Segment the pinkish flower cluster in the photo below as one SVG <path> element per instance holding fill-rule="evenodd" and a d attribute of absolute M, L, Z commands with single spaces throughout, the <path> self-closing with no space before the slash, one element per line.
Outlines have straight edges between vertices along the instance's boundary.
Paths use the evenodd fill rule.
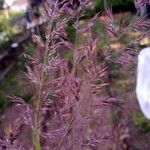
<path fill-rule="evenodd" d="M 120 104 L 116 98 L 112 96 L 110 89 L 111 82 L 110 63 L 125 65 L 133 60 L 132 53 L 128 52 L 133 49 L 128 49 L 128 51 L 119 51 L 120 55 L 110 61 L 109 57 L 110 53 L 106 56 L 104 51 L 100 47 L 100 38 L 95 36 L 92 32 L 92 28 L 99 15 L 98 13 L 91 19 L 90 19 L 86 25 L 81 28 L 79 23 L 82 15 L 84 15 L 85 6 L 89 4 L 90 0 L 64 0 L 60 2 L 59 0 L 46 0 L 43 5 L 43 12 L 48 24 L 45 27 L 45 40 L 38 36 L 33 36 L 33 41 L 37 44 L 37 48 L 33 56 L 28 56 L 31 63 L 26 68 L 26 75 L 29 81 L 33 95 L 32 100 L 29 105 L 23 99 L 16 97 L 11 97 L 11 101 L 15 103 L 17 107 L 23 110 L 24 112 L 21 118 L 17 120 L 16 125 L 12 127 L 12 131 L 9 136 L 0 140 L 0 147 L 10 150 L 24 150 L 21 144 L 20 147 L 17 137 L 20 132 L 21 125 L 25 124 L 30 127 L 31 131 L 30 131 L 32 143 L 31 149 L 39 150 L 43 149 L 60 150 L 79 149 L 77 150 L 88 149 L 99 149 L 104 142 L 107 142 L 112 139 L 112 135 L 109 133 L 100 134 L 100 123 L 99 121 L 102 116 L 101 107 L 104 106 L 110 106 L 114 105 L 120 108 Z M 142 18 L 132 24 L 128 24 L 124 21 L 120 21 L 119 29 L 116 29 L 111 7 L 106 7 L 105 11 L 107 16 L 107 25 L 106 32 L 110 34 L 109 38 L 113 36 L 113 39 L 119 40 L 122 36 L 129 28 L 138 30 L 141 29 L 145 31 L 133 41 L 127 45 L 129 47 L 150 33 L 146 29 L 149 25 L 149 21 Z M 65 31 L 67 24 L 70 19 L 73 21 L 73 26 L 76 31 L 76 40 L 74 45 L 69 41 Z M 85 45 L 80 48 L 77 44 L 78 38 L 78 34 L 82 33 L 87 33 L 87 40 Z M 68 60 L 61 55 L 66 49 L 69 50 L 73 56 L 73 59 Z M 149 1 L 146 1 L 135 0 L 135 2 L 137 9 Z M 109 43 L 107 46 L 105 51 L 113 52 Z M 107 94 L 102 94 L 104 89 Z"/>

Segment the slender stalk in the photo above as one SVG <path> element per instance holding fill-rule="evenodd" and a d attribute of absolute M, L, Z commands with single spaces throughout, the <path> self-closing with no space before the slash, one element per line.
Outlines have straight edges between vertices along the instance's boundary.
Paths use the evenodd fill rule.
<path fill-rule="evenodd" d="M 35 124 L 34 129 L 35 127 L 33 134 L 33 141 L 35 148 L 35 150 L 41 150 L 40 137 L 40 130 L 38 129 L 39 121 L 39 115 L 40 117 L 39 109 L 39 105 L 40 101 L 39 98 L 36 104 L 36 111 L 34 119 L 35 117 Z"/>
<path fill-rule="evenodd" d="M 44 77 L 44 72 L 43 67 L 47 62 L 47 57 L 49 50 L 49 45 L 51 34 L 52 23 L 51 21 L 50 29 L 50 33 L 48 35 L 45 45 L 45 49 L 44 60 L 42 66 L 41 76 L 40 81 L 39 88 L 37 96 L 37 100 L 35 105 L 36 109 L 34 117 L 34 125 L 33 138 L 33 142 L 35 149 L 36 150 L 41 150 L 40 135 L 40 115 L 41 117 L 40 108 L 41 99 L 42 89 Z"/>
<path fill-rule="evenodd" d="M 115 42 L 117 42 L 121 39 L 119 38 L 123 38 L 121 37 L 130 30 L 128 29 L 131 29 L 132 25 L 137 17 L 138 13 L 136 13 L 136 14 L 132 20 L 132 22 L 131 20 L 129 24 L 125 29 L 117 38 L 116 40 L 115 38 Z"/>
<path fill-rule="evenodd" d="M 87 98 L 89 106 L 87 108 L 87 113 L 86 111 L 87 116 L 89 116 L 90 118 L 91 114 L 90 103 L 90 101 L 92 97 L 90 90 L 91 92 L 91 88 L 89 88 L 89 93 Z M 90 140 L 90 136 L 91 130 L 90 123 L 88 123 L 86 127 L 87 138 L 89 142 Z M 86 149 L 87 150 L 91 150 L 90 146 L 88 145 Z"/>
<path fill-rule="evenodd" d="M 77 16 L 77 21 L 76 26 L 77 24 L 75 32 L 75 39 L 74 52 L 73 57 L 74 55 L 74 59 L 73 62 L 74 60 L 73 65 L 74 65 L 73 68 L 73 73 L 75 77 L 77 74 L 76 75 L 77 71 L 77 64 L 78 56 L 77 47 L 78 37 L 78 33 L 77 35 L 79 20 Z M 74 108 L 72 107 L 70 107 L 70 111 L 69 109 L 71 116 L 70 117 L 70 121 L 69 122 L 75 117 L 74 114 Z M 74 128 L 70 128 L 70 135 L 73 140 L 74 137 L 74 133 L 75 135 L 74 131 L 75 133 Z M 72 147 L 72 150 L 75 150 L 76 149 L 74 144 Z"/>
<path fill-rule="evenodd" d="M 78 53 L 77 49 L 78 39 L 78 33 L 77 35 L 78 31 L 79 19 L 79 14 L 77 14 L 76 26 L 75 31 L 75 37 L 74 50 L 74 55 L 73 53 L 74 61 L 73 59 L 74 62 L 73 63 L 74 67 L 73 65 L 74 73 L 73 71 L 74 75 L 76 75 L 77 69 Z"/>

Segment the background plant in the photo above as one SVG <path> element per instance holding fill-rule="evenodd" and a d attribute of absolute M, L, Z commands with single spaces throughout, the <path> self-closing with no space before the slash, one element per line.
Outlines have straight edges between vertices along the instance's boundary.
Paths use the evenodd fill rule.
<path fill-rule="evenodd" d="M 36 51 L 33 57 L 28 56 L 31 62 L 32 63 L 26 67 L 26 74 L 31 84 L 33 95 L 31 104 L 26 103 L 23 99 L 16 97 L 11 97 L 11 101 L 15 102 L 20 109 L 24 112 L 21 118 L 16 121 L 16 128 L 12 126 L 12 130 L 8 136 L 0 141 L 2 146 L 8 149 L 23 149 L 23 145 L 20 145 L 18 137 L 22 124 L 28 125 L 31 129 L 31 134 L 32 140 L 31 149 L 39 150 L 48 148 L 53 149 L 85 149 L 100 148 L 102 142 L 108 141 L 112 141 L 112 136 L 108 139 L 108 135 L 113 135 L 106 133 L 103 135 L 99 133 L 100 126 L 98 121 L 101 117 L 100 109 L 105 106 L 113 106 L 115 109 L 119 107 L 120 108 L 121 103 L 116 99 L 111 90 L 111 76 L 110 65 L 114 63 L 115 64 L 124 66 L 133 61 L 134 49 L 132 46 L 144 37 L 148 35 L 147 27 L 148 21 L 144 18 L 140 18 L 144 24 L 136 24 L 139 19 L 137 15 L 130 24 L 120 20 L 120 25 L 117 29 L 110 6 L 105 8 L 107 19 L 106 29 L 107 43 L 103 48 L 100 47 L 101 43 L 100 37 L 93 34 L 92 29 L 94 22 L 98 19 L 98 14 L 93 18 L 88 21 L 86 25 L 81 28 L 80 24 L 80 20 L 84 13 L 84 6 L 90 2 L 86 1 L 78 1 L 73 3 L 65 1 L 64 3 L 58 3 L 58 1 L 46 1 L 44 4 L 44 10 L 45 18 L 48 20 L 48 24 L 45 28 L 45 41 L 36 35 L 33 39 L 37 46 Z M 112 57 L 114 52 L 111 43 L 119 40 L 128 30 L 137 30 L 142 29 L 143 33 L 142 33 L 125 47 L 114 57 Z M 74 44 L 70 43 L 65 30 L 70 19 L 72 21 L 71 28 L 74 30 L 75 34 Z M 61 56 L 61 52 L 69 49 L 73 55 L 73 59 L 65 59 Z M 86 40 L 85 45 L 78 45 L 81 35 L 86 33 Z M 115 142 L 114 149 L 119 146 L 119 139 L 118 135 L 114 141 Z M 68 11 L 66 15 L 64 9 Z M 116 125 L 118 127 L 118 122 L 117 120 Z M 115 131 L 118 128 L 114 128 Z"/>

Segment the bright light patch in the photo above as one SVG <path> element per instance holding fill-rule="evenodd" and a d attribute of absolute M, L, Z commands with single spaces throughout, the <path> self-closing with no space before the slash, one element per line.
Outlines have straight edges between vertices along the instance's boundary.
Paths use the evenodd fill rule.
<path fill-rule="evenodd" d="M 136 93 L 137 97 L 140 107 L 146 118 L 150 119 L 150 47 L 146 48 L 145 48 L 139 53 L 138 57 L 138 61 L 137 76 Z"/>

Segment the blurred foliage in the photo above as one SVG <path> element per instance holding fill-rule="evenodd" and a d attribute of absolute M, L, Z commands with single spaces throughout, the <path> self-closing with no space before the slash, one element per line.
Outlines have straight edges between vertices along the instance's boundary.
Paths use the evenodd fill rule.
<path fill-rule="evenodd" d="M 35 53 L 36 46 L 37 45 L 32 42 L 27 42 L 29 43 L 23 44 L 23 45 L 25 52 L 25 54 L 27 54 L 31 56 Z"/>
<path fill-rule="evenodd" d="M 108 0 L 108 2 L 111 6 L 112 4 L 112 7 L 117 7 L 122 6 L 120 7 L 125 7 L 129 6 L 133 4 L 133 1 L 131 0 Z M 96 0 L 95 5 L 95 10 L 98 11 L 104 10 L 104 0 Z"/>
<path fill-rule="evenodd" d="M 7 11 L 7 13 L 5 10 L 1 11 L 0 12 L 0 32 L 5 31 L 6 33 L 8 29 L 8 33 L 9 31 L 16 32 L 14 31 L 18 32 L 17 31 L 13 29 L 17 26 L 16 25 L 12 25 L 10 21 L 11 21 L 11 19 L 18 17 L 24 16 L 23 15 L 23 13 L 11 11 Z"/>
<path fill-rule="evenodd" d="M 83 19 L 87 19 L 93 17 L 95 14 L 96 13 L 94 9 L 90 8 L 86 8 L 85 11 L 84 15 L 80 18 Z"/>
<path fill-rule="evenodd" d="M 25 84 L 27 83 L 26 80 L 27 80 L 25 76 L 24 71 L 25 67 L 24 67 L 27 62 L 27 58 L 21 56 L 14 66 L 9 72 L 3 79 L 4 80 L 0 80 L 0 112 L 4 110 L 7 105 L 7 96 L 9 96 L 14 95 L 22 98 L 26 101 L 31 101 L 32 97 L 33 97 L 33 93 L 27 88 L 29 86 Z M 33 44 L 29 38 L 29 41 L 26 41 L 21 48 L 24 49 L 25 53 L 29 55 L 35 54 L 34 53 L 36 46 L 34 43 Z"/>
<path fill-rule="evenodd" d="M 69 23 L 68 24 L 65 30 L 69 39 L 72 43 L 75 43 L 76 37 L 76 33 L 75 29 L 73 25 L 73 21 L 71 20 L 67 22 Z"/>
<path fill-rule="evenodd" d="M 6 100 L 4 96 L 0 95 L 0 114 L 1 112 L 5 107 L 6 105 Z"/>
<path fill-rule="evenodd" d="M 93 33 L 95 34 L 100 33 L 103 28 L 103 27 L 100 21 L 98 20 L 96 20 L 92 28 Z"/>
<path fill-rule="evenodd" d="M 150 132 L 150 121 L 144 117 L 142 113 L 140 112 L 135 112 L 133 118 L 134 116 L 134 123 L 138 128 L 140 132 L 145 133 Z"/>
<path fill-rule="evenodd" d="M 25 100 L 30 100 L 32 96 L 32 93 L 31 92 L 27 90 L 26 83 L 26 79 L 24 74 L 23 71 L 25 63 L 26 62 L 22 59 L 20 59 L 9 72 L 3 79 L 4 80 L 0 80 L 0 109 L 6 108 L 3 106 L 6 106 L 7 99 L 8 97 L 6 96 L 10 96 L 14 95 L 22 98 Z"/>
<path fill-rule="evenodd" d="M 105 23 L 104 23 L 100 21 L 99 20 L 98 18 L 95 22 L 93 28 L 92 26 L 92 31 L 94 35 L 99 35 L 100 39 L 100 47 L 103 48 L 108 45 L 109 41 L 109 39 L 107 37 L 106 32 L 103 32 L 106 30 L 106 26 Z"/>
<path fill-rule="evenodd" d="M 4 0 L 0 0 L 0 9 L 3 9 Z"/>
<path fill-rule="evenodd" d="M 111 119 L 114 125 L 117 125 L 122 117 L 122 115 L 121 108 L 119 107 L 114 107 L 116 108 L 112 111 L 111 115 Z"/>
<path fill-rule="evenodd" d="M 0 46 L 1 50 L 3 48 L 3 44 L 5 44 L 17 34 L 20 32 L 20 29 L 18 25 L 17 24 L 13 24 L 12 25 L 11 20 L 16 18 L 19 17 L 20 17 L 24 14 L 22 13 L 17 12 L 9 11 L 2 10 L 1 12 L 0 10 Z"/>
<path fill-rule="evenodd" d="M 9 13 L 9 17 L 12 18 L 24 16 L 24 14 L 25 13 L 21 12 L 16 11 L 18 12 L 10 10 L 7 12 Z"/>

